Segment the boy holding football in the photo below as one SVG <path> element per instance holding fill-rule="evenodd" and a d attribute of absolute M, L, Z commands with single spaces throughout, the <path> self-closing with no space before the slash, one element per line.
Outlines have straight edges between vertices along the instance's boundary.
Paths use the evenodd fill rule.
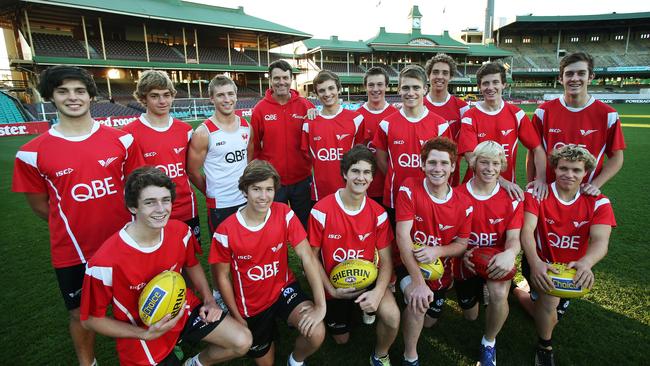
<path fill-rule="evenodd" d="M 483 293 L 483 287 L 487 286 L 489 301 L 486 311 L 485 332 L 480 344 L 480 366 L 496 366 L 496 337 L 506 320 L 509 310 L 507 299 L 511 281 L 502 279 L 515 267 L 515 259 L 520 250 L 520 232 L 523 221 L 523 205 L 520 201 L 511 199 L 498 182 L 499 176 L 508 167 L 505 152 L 501 145 L 492 140 L 480 142 L 473 151 L 470 166 L 474 174 L 468 182 L 460 186 L 457 190 L 465 194 L 471 201 L 473 209 L 471 231 L 467 250 L 462 258 L 454 258 L 454 283 L 460 305 L 467 320 L 476 320 L 479 313 L 478 301 Z M 479 277 L 471 260 L 473 250 L 486 247 L 497 249 L 501 252 L 493 256 L 487 266 L 488 278 Z"/>
<path fill-rule="evenodd" d="M 374 351 L 370 357 L 370 364 L 375 366 L 390 365 L 388 352 L 397 335 L 399 328 L 400 314 L 392 292 L 387 290 L 392 273 L 391 245 L 393 234 L 386 212 L 380 205 L 365 195 L 372 181 L 376 166 L 374 155 L 368 148 L 362 145 L 357 145 L 342 156 L 340 171 L 346 186 L 322 199 L 312 208 L 309 224 L 309 240 L 316 256 L 321 258 L 320 274 L 327 297 L 326 325 L 338 345 L 348 343 L 352 323 L 362 311 L 369 313 L 377 313 L 376 340 Z M 351 259 L 362 259 L 372 262 L 376 252 L 378 256 L 379 273 L 375 282 L 369 289 L 335 288 L 329 279 L 329 274 L 336 265 Z"/>
<path fill-rule="evenodd" d="M 306 232 L 295 214 L 286 204 L 274 201 L 274 194 L 280 186 L 280 176 L 268 161 L 254 160 L 249 163 L 239 181 L 239 188 L 245 195 L 247 203 L 218 227 L 213 237 L 209 259 L 213 278 L 230 312 L 239 323 L 249 328 L 253 335 L 253 343 L 248 352 L 258 366 L 273 366 L 275 358 L 275 348 L 274 335 L 276 327 L 276 318 L 280 318 L 300 332 L 287 364 L 291 366 L 302 366 L 305 359 L 318 350 L 325 337 L 325 328 L 322 321 L 326 310 L 325 297 L 319 271 L 320 266 L 309 245 Z M 301 261 L 315 300 L 311 301 L 303 291 L 289 267 L 287 250 L 290 244 Z"/>
<path fill-rule="evenodd" d="M 521 243 L 526 256 L 522 261 L 522 271 L 531 286 L 531 298 L 535 299 L 534 315 L 538 338 L 538 344 L 535 360 L 536 365 L 554 365 L 554 358 L 552 346 L 552 332 L 558 321 L 557 308 L 562 298 L 546 294 L 555 287 L 546 272 L 559 273 L 550 263 L 561 263 L 576 270 L 573 282 L 576 287 L 590 289 L 594 283 L 593 266 L 607 254 L 611 229 L 617 225 L 609 199 L 603 195 L 594 196 L 581 193 L 581 184 L 586 175 L 596 168 L 596 160 L 585 148 L 570 144 L 554 150 L 548 158 L 557 179 L 549 185 L 549 196 L 541 201 L 537 200 L 530 192 L 526 192 L 524 223 L 521 233 Z"/>
<path fill-rule="evenodd" d="M 127 180 L 124 192 L 127 207 L 134 219 L 107 240 L 88 263 L 83 286 L 81 308 L 81 319 L 84 327 L 104 335 L 115 338 L 120 363 L 124 365 L 139 365 L 148 364 L 171 365 L 179 363 L 172 349 L 182 341 L 193 342 L 204 341 L 209 344 L 203 351 L 186 361 L 185 366 L 211 365 L 244 355 L 251 343 L 251 335 L 247 328 L 219 308 L 216 304 L 202 268 L 194 253 L 199 245 L 189 227 L 181 221 L 169 219 L 175 197 L 175 185 L 165 173 L 155 167 L 144 167 L 134 171 Z M 139 315 L 139 297 L 142 290 L 151 279 L 165 270 L 174 271 L 185 271 L 201 300 L 191 291 L 187 291 L 185 304 L 174 318 L 169 314 L 150 326 L 145 326 Z M 108 306 L 112 306 L 112 316 L 107 318 L 106 313 Z"/>
<path fill-rule="evenodd" d="M 424 143 L 421 150 L 421 168 L 425 175 L 424 179 L 412 177 L 404 181 L 399 188 L 396 213 L 396 235 L 403 266 L 396 268 L 397 277 L 407 305 L 402 314 L 402 328 L 405 346 L 403 365 L 419 365 L 417 350 L 417 343 L 423 326 L 433 326 L 441 314 L 447 290 L 452 283 L 451 258 L 462 256 L 465 252 L 470 234 L 472 215 L 472 207 L 469 199 L 449 185 L 449 180 L 457 162 L 457 148 L 455 143 L 448 138 L 438 137 Z M 417 263 L 434 263 L 439 258 L 443 261 L 444 272 L 439 279 L 426 282 Z M 414 249 L 414 243 L 420 244 L 420 248 Z"/>

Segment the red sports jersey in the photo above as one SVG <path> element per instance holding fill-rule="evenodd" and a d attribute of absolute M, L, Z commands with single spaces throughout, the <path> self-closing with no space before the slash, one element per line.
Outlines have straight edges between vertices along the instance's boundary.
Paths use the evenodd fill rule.
<path fill-rule="evenodd" d="M 449 127 L 444 118 L 425 109 L 423 116 L 418 119 L 407 118 L 402 110 L 398 113 L 394 113 L 381 122 L 373 140 L 375 147 L 388 153 L 388 164 L 384 192 L 384 205 L 394 209 L 398 188 L 407 177 L 416 177 L 420 178 L 424 176 L 420 166 L 420 153 L 422 145 L 427 141 L 439 136 L 452 137 Z"/>
<path fill-rule="evenodd" d="M 471 229 L 473 208 L 469 199 L 451 188 L 446 198 L 441 201 L 430 194 L 426 185 L 426 179 L 409 178 L 400 186 L 397 198 L 396 221 L 413 221 L 411 232 L 412 241 L 429 246 L 437 246 L 448 245 L 456 238 L 469 238 Z M 434 281 L 427 281 L 428 286 L 435 291 L 449 287 L 452 281 L 452 263 L 451 258 L 441 258 L 445 269 L 442 277 Z"/>
<path fill-rule="evenodd" d="M 139 316 L 138 302 L 141 291 L 152 278 L 166 270 L 181 272 L 184 267 L 192 267 L 198 264 L 195 254 L 196 240 L 187 225 L 177 220 L 170 220 L 162 231 L 160 243 L 153 247 L 142 247 L 123 229 L 113 235 L 106 241 L 89 262 L 83 284 L 80 314 L 82 320 L 86 320 L 90 317 L 104 318 L 108 308 L 111 304 L 113 317 L 119 321 L 146 328 Z M 116 338 L 116 345 L 121 365 L 154 365 L 164 359 L 173 349 L 192 309 L 201 303 L 191 290 L 186 292 L 186 301 L 190 308 L 174 327 L 157 339 L 148 341 L 130 338 Z"/>
<path fill-rule="evenodd" d="M 463 100 L 449 94 L 448 93 L 446 101 L 438 103 L 432 101 L 428 93 L 424 100 L 424 104 L 431 112 L 435 113 L 444 118 L 445 118 L 450 127 L 450 130 L 454 141 L 458 144 L 458 140 L 461 127 L 461 119 L 466 111 L 471 107 Z M 460 183 L 460 166 L 457 165 L 450 180 L 450 184 L 454 187 Z"/>
<path fill-rule="evenodd" d="M 303 125 L 303 133 L 302 148 L 305 154 L 309 154 L 312 158 L 313 168 L 312 173 L 313 179 L 311 189 L 312 200 L 317 201 L 341 188 L 345 185 L 340 172 L 340 162 L 344 154 L 356 144 L 367 141 L 365 128 L 362 115 L 341 107 L 335 115 L 327 116 L 320 114 L 313 120 L 306 120 Z"/>
<path fill-rule="evenodd" d="M 472 226 L 468 244 L 468 249 L 475 247 L 491 246 L 501 250 L 505 249 L 506 232 L 509 230 L 521 229 L 523 222 L 523 203 L 516 200 L 512 200 L 506 191 L 500 188 L 498 183 L 493 192 L 488 196 L 479 196 L 472 190 L 471 181 L 458 187 L 456 191 L 466 195 L 470 200 L 473 208 L 472 219 Z M 474 276 L 462 266 L 462 257 L 458 257 L 454 259 L 454 278 L 465 279 Z"/>
<path fill-rule="evenodd" d="M 302 225 L 290 208 L 283 203 L 273 202 L 264 223 L 256 227 L 251 227 L 246 224 L 240 211 L 225 220 L 217 229 L 213 237 L 209 259 L 210 264 L 221 263 L 230 263 L 231 274 L 237 307 L 240 314 L 244 317 L 251 317 L 265 310 L 277 300 L 285 286 L 295 281 L 294 275 L 289 267 L 288 260 L 288 244 L 295 246 L 305 239 L 307 235 Z"/>
<path fill-rule="evenodd" d="M 302 127 L 309 109 L 314 108 L 313 104 L 306 99 L 299 96 L 295 90 L 291 90 L 291 97 L 288 103 L 282 105 L 278 104 L 272 96 L 272 90 L 268 89 L 263 100 L 259 101 L 253 110 L 251 121 L 253 130 L 254 158 L 269 161 L 277 170 L 281 178 L 281 185 L 287 185 L 294 184 L 305 179 L 310 175 L 312 166 L 308 157 L 303 154 L 301 149 L 302 133 Z"/>
<path fill-rule="evenodd" d="M 55 268 L 63 268 L 85 263 L 92 257 L 102 242 L 117 231 L 130 220 L 131 216 L 125 207 L 123 194 L 125 177 L 134 169 L 143 165 L 142 153 L 130 134 L 95 122 L 90 133 L 83 136 L 67 138 L 53 128 L 22 146 L 16 155 L 12 188 L 13 192 L 32 193 L 46 193 L 49 198 L 49 226 L 52 263 Z"/>
<path fill-rule="evenodd" d="M 549 262 L 567 263 L 578 260 L 584 256 L 589 245 L 590 229 L 592 225 L 602 224 L 615 227 L 616 223 L 612 207 L 608 198 L 602 194 L 596 197 L 582 194 L 578 191 L 573 199 L 569 202 L 562 201 L 559 197 L 554 181 L 549 187 L 549 196 L 541 202 L 534 198 L 530 191 L 525 193 L 525 211 L 534 214 L 538 219 L 535 237 L 537 244 L 537 253 L 542 260 Z"/>
<path fill-rule="evenodd" d="M 339 191 L 320 200 L 312 209 L 309 221 L 309 241 L 311 246 L 321 248 L 321 259 L 326 273 L 330 273 L 334 266 L 349 259 L 363 259 L 373 262 L 375 251 L 389 247 L 394 237 L 387 215 L 382 206 L 369 198 L 364 198 L 361 208 L 356 212 L 345 209 Z"/>
<path fill-rule="evenodd" d="M 534 112 L 533 123 L 543 143 L 544 149 L 549 153 L 554 149 L 567 144 L 576 144 L 584 147 L 597 159 L 597 165 L 595 170 L 585 177 L 585 182 L 591 182 L 602 170 L 605 154 L 610 158 L 615 150 L 624 150 L 626 146 L 618 113 L 612 107 L 591 97 L 588 103 L 583 108 L 574 108 L 566 106 L 565 99 L 561 97 L 544 103 Z M 547 183 L 555 180 L 554 170 L 547 164 Z"/>
<path fill-rule="evenodd" d="M 123 130 L 132 134 L 143 155 L 145 164 L 155 166 L 166 173 L 176 185 L 176 196 L 173 206 L 171 218 L 183 221 L 187 221 L 197 216 L 197 205 L 196 198 L 190 184 L 188 175 L 186 173 L 186 159 L 189 142 L 193 131 L 190 125 L 182 121 L 170 118 L 168 128 L 154 128 L 143 115 L 140 118 L 124 126 Z"/>
<path fill-rule="evenodd" d="M 526 148 L 532 149 L 540 145 L 540 140 L 525 112 L 518 107 L 503 101 L 501 106 L 497 111 L 491 112 L 486 111 L 478 104 L 473 108 L 467 111 L 463 117 L 458 148 L 458 153 L 463 154 L 467 152 L 472 152 L 479 143 L 487 140 L 491 140 L 501 144 L 505 151 L 508 167 L 501 175 L 508 181 L 515 182 L 516 178 L 515 172 L 518 142 L 520 139 Z M 473 176 L 472 170 L 468 168 L 464 178 L 465 183 Z"/>
<path fill-rule="evenodd" d="M 386 103 L 384 109 L 379 111 L 375 111 L 368 109 L 367 103 L 365 103 L 356 111 L 364 117 L 364 123 L 366 130 L 368 141 L 367 147 L 374 153 L 376 153 L 376 149 L 372 142 L 373 139 L 379 127 L 379 123 L 391 114 L 398 112 L 396 108 L 389 103 Z M 367 191 L 367 195 L 370 197 L 382 197 L 384 193 L 384 189 L 385 175 L 377 168 L 373 177 L 373 181 L 370 185 Z"/>

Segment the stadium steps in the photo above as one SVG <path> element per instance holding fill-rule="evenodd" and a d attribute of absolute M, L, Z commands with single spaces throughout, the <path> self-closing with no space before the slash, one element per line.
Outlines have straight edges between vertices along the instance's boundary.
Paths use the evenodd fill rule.
<path fill-rule="evenodd" d="M 14 123 L 25 122 L 31 119 L 28 113 L 24 109 L 20 103 L 14 98 L 4 92 L 0 92 L 0 123 Z"/>
<path fill-rule="evenodd" d="M 530 64 L 535 68 L 539 69 L 540 67 L 536 62 L 532 60 L 532 58 L 526 55 L 524 55 L 523 58 Z"/>

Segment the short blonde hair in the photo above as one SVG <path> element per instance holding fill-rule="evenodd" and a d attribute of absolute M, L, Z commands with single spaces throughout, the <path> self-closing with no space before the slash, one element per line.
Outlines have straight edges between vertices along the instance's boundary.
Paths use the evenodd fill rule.
<path fill-rule="evenodd" d="M 472 156 L 469 162 L 470 168 L 475 171 L 476 167 L 476 162 L 479 157 L 483 157 L 491 159 L 498 159 L 501 164 L 501 173 L 507 169 L 507 161 L 505 151 L 502 146 L 498 143 L 489 139 L 478 144 L 475 148 Z"/>
<path fill-rule="evenodd" d="M 559 161 L 562 159 L 573 162 L 578 161 L 584 162 L 585 171 L 590 172 L 596 167 L 596 160 L 592 154 L 587 149 L 575 144 L 568 144 L 553 150 L 549 156 L 549 164 L 555 169 L 558 165 Z"/>

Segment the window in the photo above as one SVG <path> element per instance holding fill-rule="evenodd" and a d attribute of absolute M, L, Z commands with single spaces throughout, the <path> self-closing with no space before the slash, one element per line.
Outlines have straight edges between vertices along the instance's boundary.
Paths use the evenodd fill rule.
<path fill-rule="evenodd" d="M 591 36 L 590 40 L 592 41 L 590 42 L 598 42 L 600 37 L 598 36 Z"/>
<path fill-rule="evenodd" d="M 505 44 L 512 44 L 513 40 L 512 38 L 505 38 L 504 41 Z"/>
<path fill-rule="evenodd" d="M 570 38 L 570 42 L 575 43 L 579 42 L 579 37 L 575 36 Z"/>
<path fill-rule="evenodd" d="M 531 37 L 523 37 L 522 42 L 522 43 L 526 44 L 530 44 L 531 42 Z"/>
<path fill-rule="evenodd" d="M 640 38 L 643 39 L 650 39 L 650 33 L 644 33 L 646 34 L 641 34 Z"/>
<path fill-rule="evenodd" d="M 624 38 L 624 36 L 622 35 L 616 35 L 615 38 L 615 40 L 623 40 Z"/>

